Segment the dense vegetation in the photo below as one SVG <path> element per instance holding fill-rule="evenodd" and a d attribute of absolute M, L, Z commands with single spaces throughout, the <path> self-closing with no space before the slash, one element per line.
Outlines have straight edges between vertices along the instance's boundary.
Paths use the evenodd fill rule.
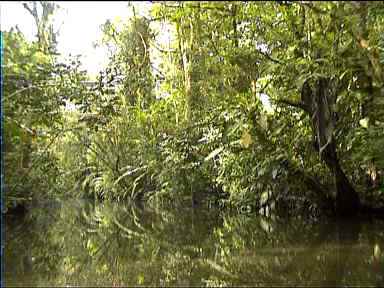
<path fill-rule="evenodd" d="M 38 39 L 30 44 L 18 29 L 3 33 L 4 49 L 3 79 L 5 195 L 9 209 L 32 198 L 65 197 L 93 197 L 100 200 L 145 201 L 152 205 L 195 205 L 206 202 L 253 211 L 293 212 L 298 210 L 310 213 L 337 212 L 340 216 L 379 210 L 378 206 L 384 206 L 384 73 L 384 7 L 382 2 L 341 2 L 278 1 L 274 2 L 159 2 L 152 4 L 151 18 L 135 16 L 124 22 L 107 22 L 103 27 L 104 36 L 99 43 L 110 48 L 110 62 L 94 83 L 80 67 L 81 58 L 70 59 L 67 63 L 59 63 L 52 23 L 56 6 L 46 1 L 24 5 L 34 18 L 38 29 Z M 166 26 L 171 30 L 168 44 L 163 40 Z M 68 109 L 68 103 L 76 105 L 76 109 Z"/>

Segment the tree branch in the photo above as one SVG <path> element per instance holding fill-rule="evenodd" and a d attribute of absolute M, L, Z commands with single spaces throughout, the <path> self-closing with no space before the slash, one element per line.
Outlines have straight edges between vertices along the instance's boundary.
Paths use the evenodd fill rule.
<path fill-rule="evenodd" d="M 279 60 L 274 58 L 268 54 L 257 49 L 256 50 L 257 52 L 266 58 L 275 63 L 280 64 L 285 64 Z"/>
<path fill-rule="evenodd" d="M 287 99 L 280 99 L 276 100 L 272 100 L 276 103 L 283 104 L 285 104 L 292 107 L 299 108 L 307 112 L 309 111 L 308 107 L 303 103 L 302 102 L 294 101 Z"/>
<path fill-rule="evenodd" d="M 163 53 L 177 53 L 177 50 L 175 49 L 166 49 L 159 47 L 161 46 L 156 45 L 155 41 L 151 41 L 154 48 L 155 48 L 159 51 Z"/>
<path fill-rule="evenodd" d="M 191 5 L 184 7 L 176 5 L 171 5 L 163 4 L 165 8 L 173 8 L 171 9 L 184 8 L 202 9 L 209 10 L 214 10 L 226 12 L 229 14 L 227 15 L 231 15 L 231 10 L 227 9 L 223 7 L 215 7 L 205 6 L 195 5 Z M 152 2 L 154 2 L 153 0 Z"/>
<path fill-rule="evenodd" d="M 327 12 L 322 10 L 319 8 L 315 6 L 311 3 L 312 1 L 305 2 L 303 1 L 298 1 L 294 3 L 296 4 L 310 8 L 310 9 L 319 14 L 323 14 L 321 15 L 327 14 Z"/>

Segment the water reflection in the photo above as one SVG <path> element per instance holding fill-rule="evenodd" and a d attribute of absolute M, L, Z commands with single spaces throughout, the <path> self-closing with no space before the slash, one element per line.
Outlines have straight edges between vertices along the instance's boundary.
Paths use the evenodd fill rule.
<path fill-rule="evenodd" d="M 233 215 L 210 209 L 177 209 L 158 211 L 154 209 L 106 203 L 96 205 L 85 201 L 68 201 L 60 203 L 48 202 L 37 205 L 24 219 L 7 219 L 6 236 L 6 286 L 58 286 L 71 285 L 104 286 L 122 286 L 143 285 L 190 286 L 249 285 L 253 286 L 282 285 L 332 286 L 336 285 L 383 286 L 384 266 L 384 256 L 380 248 L 384 247 L 384 223 L 377 220 L 358 223 L 325 221 L 316 224 L 302 219 L 285 220 L 242 215 Z"/>

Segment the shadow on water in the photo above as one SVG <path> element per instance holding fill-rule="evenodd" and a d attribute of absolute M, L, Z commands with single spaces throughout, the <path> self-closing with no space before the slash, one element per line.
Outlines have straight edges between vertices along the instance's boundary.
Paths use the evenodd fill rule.
<path fill-rule="evenodd" d="M 97 204 L 85 201 L 39 202 L 21 219 L 13 217 L 7 219 L 6 230 L 5 280 L 7 286 L 57 286 L 70 285 L 103 286 L 160 285 L 173 286 L 196 286 L 240 285 L 263 286 L 277 285 L 336 286 L 344 285 L 373 286 L 384 286 L 384 256 L 379 249 L 384 247 L 384 222 L 377 220 L 357 222 L 325 220 L 320 223 L 312 223 L 304 219 L 283 219 L 225 213 L 212 209 L 190 208 L 163 210 L 108 203 Z"/>

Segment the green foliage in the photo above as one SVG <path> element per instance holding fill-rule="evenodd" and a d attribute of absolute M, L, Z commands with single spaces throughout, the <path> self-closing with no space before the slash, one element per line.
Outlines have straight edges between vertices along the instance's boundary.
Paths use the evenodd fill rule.
<path fill-rule="evenodd" d="M 72 60 L 67 64 L 58 62 L 56 56 L 48 51 L 42 51 L 39 42 L 28 43 L 21 32 L 12 30 L 8 32 L 3 32 L 5 61 L 3 69 L 4 73 L 4 97 L 3 101 L 4 113 L 4 151 L 5 185 L 7 207 L 11 207 L 21 200 L 33 197 L 48 197 L 61 195 L 67 184 L 61 178 L 58 155 L 53 151 L 55 141 L 62 136 L 66 120 L 63 116 L 62 110 L 68 102 L 81 98 L 84 93 L 84 86 L 81 82 L 87 77 L 79 68 L 80 62 Z"/>
<path fill-rule="evenodd" d="M 331 138 L 335 143 L 339 164 L 363 198 L 370 191 L 380 198 L 383 181 L 383 73 L 383 9 L 377 3 L 313 2 L 222 3 L 218 2 L 153 3 L 151 19 L 135 16 L 125 22 L 108 22 L 103 25 L 103 37 L 99 44 L 110 48 L 110 62 L 92 87 L 86 86 L 87 77 L 79 69 L 79 58 L 70 65 L 59 64 L 50 53 L 39 51 L 37 43 L 27 43 L 20 33 L 11 32 L 5 35 L 7 62 L 5 68 L 6 93 L 13 95 L 4 106 L 9 119 L 5 123 L 9 141 L 6 164 L 22 160 L 26 144 L 21 127 L 45 129 L 50 136 L 33 146 L 30 154 L 41 162 L 38 169 L 30 169 L 41 175 L 52 162 L 56 183 L 68 188 L 62 194 L 120 200 L 129 199 L 143 199 L 152 203 L 193 203 L 214 199 L 233 206 L 259 208 L 290 197 L 307 201 L 314 207 L 335 194 L 333 172 L 318 152 L 325 150 Z M 333 88 L 325 93 L 332 101 L 320 104 L 311 98 L 316 93 L 304 93 L 304 86 L 308 84 L 313 91 L 319 78 L 328 79 Z M 166 25 L 172 31 L 167 44 L 158 40 Z M 60 140 L 44 153 L 42 147 L 54 138 L 55 132 L 60 133 Z M 8 165 L 9 181 L 14 183 L 20 172 Z M 67 100 L 77 107 L 71 112 L 61 109 Z M 10 81 L 15 74 L 22 78 L 17 81 Z M 320 135 L 321 127 L 326 130 Z M 28 185 L 22 181 L 25 190 Z"/>

